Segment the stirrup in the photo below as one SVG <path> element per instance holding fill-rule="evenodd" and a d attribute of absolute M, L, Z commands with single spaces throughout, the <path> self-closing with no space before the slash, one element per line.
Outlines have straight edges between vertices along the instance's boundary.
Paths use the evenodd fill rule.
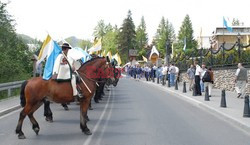
<path fill-rule="evenodd" d="M 79 91 L 77 95 L 79 98 L 83 98 L 84 97 Z"/>

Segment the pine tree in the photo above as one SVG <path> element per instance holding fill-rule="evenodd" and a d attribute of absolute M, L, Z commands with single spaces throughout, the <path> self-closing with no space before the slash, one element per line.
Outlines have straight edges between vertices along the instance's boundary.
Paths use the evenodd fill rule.
<path fill-rule="evenodd" d="M 176 47 L 176 51 L 183 53 L 187 54 L 185 55 L 190 55 L 191 52 L 196 50 L 197 46 L 197 43 L 195 39 L 194 41 L 193 32 L 192 23 L 190 18 L 189 15 L 186 15 L 183 22 L 182 23 L 182 24 L 179 31 L 178 38 L 178 43 Z M 185 52 L 181 52 L 183 51 L 184 43 L 184 39 L 186 39 L 186 48 Z"/>
<path fill-rule="evenodd" d="M 98 37 L 96 38 L 101 38 L 105 35 L 106 31 L 106 26 L 104 22 L 104 20 L 100 20 L 99 22 L 98 20 L 98 23 L 96 27 L 95 26 L 93 36 Z"/>
<path fill-rule="evenodd" d="M 129 60 L 129 49 L 135 49 L 136 45 L 136 37 L 135 26 L 132 18 L 132 14 L 130 10 L 128 12 L 127 18 L 124 19 L 122 26 L 119 31 L 120 31 L 118 36 L 119 52 L 121 55 L 122 62 L 128 62 Z"/>
<path fill-rule="evenodd" d="M 143 54 L 145 57 L 146 52 L 145 47 L 147 45 L 148 41 L 148 37 L 146 31 L 146 24 L 143 16 L 142 16 L 140 24 L 137 28 L 136 33 L 136 48 L 138 51 L 140 58 Z"/>
<path fill-rule="evenodd" d="M 168 20 L 167 18 L 166 21 L 164 17 L 162 17 L 162 18 L 159 25 L 156 33 L 155 40 L 156 46 L 158 50 L 160 53 L 160 57 L 164 57 L 166 53 L 166 44 L 168 40 L 169 44 L 172 44 L 175 39 L 175 34 L 173 26 Z M 169 52 L 171 52 L 170 50 Z"/>

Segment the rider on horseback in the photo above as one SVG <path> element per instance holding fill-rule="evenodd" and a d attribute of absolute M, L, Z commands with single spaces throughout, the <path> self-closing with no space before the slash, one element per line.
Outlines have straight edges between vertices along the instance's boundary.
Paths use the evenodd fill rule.
<path fill-rule="evenodd" d="M 82 98 L 83 97 L 81 93 L 78 92 L 76 84 L 76 78 L 75 74 L 72 74 L 72 70 L 73 72 L 75 71 L 74 62 L 75 62 L 71 57 L 67 57 L 68 51 L 71 48 L 68 43 L 63 43 L 62 48 L 62 53 L 57 56 L 59 57 L 56 58 L 53 70 L 53 79 L 56 79 L 58 81 L 64 81 L 71 80 L 71 83 L 73 91 L 73 96 L 76 97 Z"/>

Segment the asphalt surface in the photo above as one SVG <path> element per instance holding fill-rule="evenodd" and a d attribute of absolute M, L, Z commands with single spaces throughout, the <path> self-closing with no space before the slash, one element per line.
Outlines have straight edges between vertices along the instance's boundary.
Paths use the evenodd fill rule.
<path fill-rule="evenodd" d="M 20 109 L 4 116 L 0 117 L 0 144 L 5 145 L 45 145 L 108 145 L 250 145 L 250 136 L 239 129 L 205 111 L 194 106 L 178 98 L 172 94 L 153 87 L 152 85 L 129 79 L 121 79 L 116 87 L 106 92 L 104 99 L 98 104 L 93 103 L 94 110 L 89 111 L 90 122 L 87 123 L 93 134 L 92 136 L 87 136 L 82 133 L 79 126 L 79 107 L 73 103 L 69 106 L 70 111 L 66 111 L 58 104 L 53 103 L 51 106 L 54 117 L 54 122 L 50 123 L 46 122 L 43 116 L 43 106 L 34 114 L 40 126 L 40 131 L 38 137 L 33 131 L 28 117 L 24 120 L 23 131 L 28 139 L 23 140 L 19 140 L 14 132 L 19 115 Z"/>

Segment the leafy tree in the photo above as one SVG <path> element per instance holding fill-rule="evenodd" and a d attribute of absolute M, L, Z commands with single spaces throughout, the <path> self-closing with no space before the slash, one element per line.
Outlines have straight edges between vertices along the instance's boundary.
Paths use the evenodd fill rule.
<path fill-rule="evenodd" d="M 140 24 L 137 28 L 136 33 L 136 49 L 138 50 L 139 56 L 140 58 L 143 54 L 145 57 L 146 52 L 145 48 L 148 42 L 148 36 L 146 32 L 146 24 L 143 16 L 142 16 Z"/>
<path fill-rule="evenodd" d="M 179 31 L 178 38 L 178 42 L 175 48 L 175 51 L 179 53 L 176 53 L 174 54 L 183 53 L 186 55 L 190 55 L 193 51 L 195 51 L 197 47 L 197 43 L 193 36 L 193 32 L 192 23 L 190 18 L 189 15 L 186 15 Z M 184 45 L 184 39 L 186 39 L 186 48 L 185 52 L 183 51 Z"/>
<path fill-rule="evenodd" d="M 28 46 L 19 38 L 15 32 L 15 28 L 12 24 L 14 21 L 5 9 L 7 4 L 0 2 L 0 35 L 0 52 L 1 50 L 0 57 L 0 82 L 6 82 L 19 80 L 26 79 L 31 76 L 32 68 L 32 63 L 30 59 L 31 55 L 31 54 L 28 49 Z"/>
<path fill-rule="evenodd" d="M 127 62 L 129 61 L 129 57 L 128 55 L 129 49 L 135 49 L 136 43 L 136 37 L 135 26 L 132 18 L 132 14 L 130 10 L 128 12 L 127 18 L 124 19 L 122 26 L 119 30 L 118 39 L 118 43 L 119 47 L 118 48 L 121 55 L 122 62 Z"/>
<path fill-rule="evenodd" d="M 80 43 L 80 47 L 84 49 L 87 47 L 87 48 L 91 48 L 92 44 L 93 43 L 89 40 L 82 40 Z"/>
<path fill-rule="evenodd" d="M 173 43 L 175 39 L 175 35 L 174 28 L 172 24 L 172 23 L 169 22 L 167 18 L 166 21 L 164 17 L 162 17 L 162 18 L 159 25 L 156 33 L 155 40 L 156 46 L 158 50 L 160 53 L 160 57 L 164 57 L 166 53 L 166 45 L 167 41 L 171 44 Z M 168 51 L 171 52 L 171 50 Z"/>
<path fill-rule="evenodd" d="M 117 54 L 117 49 L 118 45 L 117 38 L 119 32 L 117 26 L 113 27 L 111 26 L 113 25 L 108 24 L 106 28 L 106 33 L 103 38 L 102 41 L 102 49 L 105 50 L 106 53 L 110 51 L 111 51 L 111 52 L 113 56 L 116 52 Z"/>

